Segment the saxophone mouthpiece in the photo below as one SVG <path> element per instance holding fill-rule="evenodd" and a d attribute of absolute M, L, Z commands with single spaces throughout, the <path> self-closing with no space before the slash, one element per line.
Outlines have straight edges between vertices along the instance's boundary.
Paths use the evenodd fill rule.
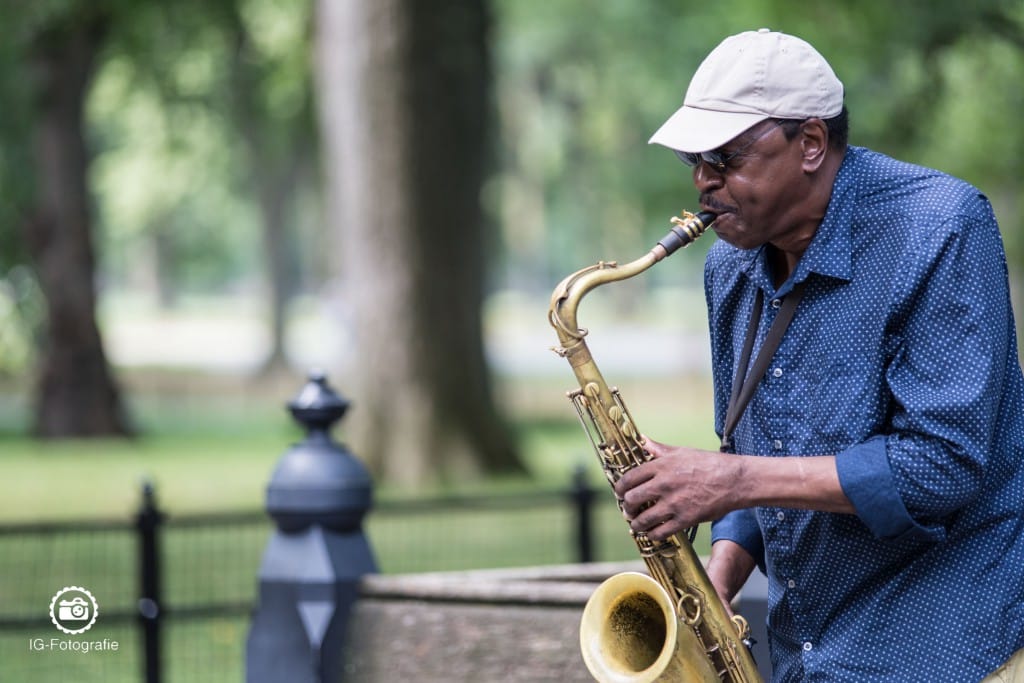
<path fill-rule="evenodd" d="M 680 248 L 687 246 L 701 236 L 713 222 L 717 214 L 705 211 L 697 214 L 692 214 L 684 211 L 682 217 L 673 217 L 671 221 L 673 225 L 669 233 L 657 243 L 665 250 L 664 256 L 670 255 Z"/>

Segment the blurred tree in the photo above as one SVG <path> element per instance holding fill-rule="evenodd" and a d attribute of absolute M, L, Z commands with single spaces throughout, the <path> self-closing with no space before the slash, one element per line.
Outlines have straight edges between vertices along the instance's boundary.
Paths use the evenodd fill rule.
<path fill-rule="evenodd" d="M 414 0 L 321 0 L 317 5 L 318 90 L 326 163 L 329 222 L 337 237 L 338 273 L 344 278 L 342 297 L 353 313 L 356 405 L 348 425 L 353 448 L 389 480 L 408 485 L 431 479 L 463 477 L 482 471 L 504 471 L 521 469 L 511 437 L 495 409 L 483 352 L 481 312 L 487 254 L 480 195 L 488 154 L 490 60 L 488 50 L 489 13 L 485 0 L 425 3 Z"/>
<path fill-rule="evenodd" d="M 309 44 L 311 3 L 270 0 L 219 0 L 140 7 L 135 22 L 118 32 L 109 77 L 96 108 L 98 117 L 113 149 L 102 186 L 118 209 L 107 216 L 125 232 L 140 234 L 151 244 L 147 261 L 154 263 L 162 302 L 174 303 L 176 291 L 199 285 L 206 292 L 235 283 L 244 275 L 265 283 L 270 347 L 264 370 L 280 369 L 285 363 L 284 337 L 288 303 L 299 288 L 297 211 L 299 200 L 315 193 L 317 160 Z M 139 165 L 160 175 L 151 182 L 139 183 Z M 245 253 L 261 253 L 264 267 L 255 272 Z M 205 262 L 209 267 L 202 277 L 188 278 Z M 133 117 L 132 109 L 144 109 L 146 115 Z M 124 180 L 134 180 L 128 192 Z"/>
<path fill-rule="evenodd" d="M 183 0 L 173 3 L 135 3 L 130 13 L 122 13 L 111 33 L 103 63 L 89 98 L 89 124 L 98 153 L 91 174 L 105 241 L 105 280 L 116 287 L 154 294 L 159 306 L 174 307 L 183 295 L 215 291 L 249 273 L 257 262 L 253 228 L 257 214 L 247 203 L 242 187 L 248 168 L 238 150 L 236 130 L 227 117 L 232 85 L 229 68 L 234 44 L 224 18 L 234 0 L 209 2 Z"/>
<path fill-rule="evenodd" d="M 258 5 L 233 0 L 225 3 L 225 25 L 232 47 L 227 86 L 231 97 L 228 111 L 245 148 L 251 185 L 260 210 L 268 287 L 271 348 L 264 368 L 265 372 L 286 368 L 285 343 L 287 305 L 298 289 L 296 242 L 293 223 L 295 201 L 302 188 L 316 182 L 316 138 L 313 111 L 312 66 L 309 59 L 308 43 L 312 2 Z M 294 29 L 282 33 L 281 26 Z"/>
<path fill-rule="evenodd" d="M 28 181 L 15 181 L 15 207 L 7 213 L 20 225 L 46 305 L 44 346 L 41 351 L 35 395 L 35 434 L 48 437 L 130 433 L 130 429 L 122 408 L 119 391 L 108 365 L 96 319 L 95 258 L 90 203 L 86 177 L 89 161 L 83 123 L 83 103 L 115 11 L 114 2 L 43 2 L 5 15 L 7 36 L 21 51 L 7 65 L 20 81 L 20 92 L 10 94 L 28 105 L 14 124 L 2 128 L 10 156 L 28 162 L 20 169 L 6 169 L 26 174 Z M 13 79 L 5 79 L 6 86 L 16 83 Z"/>
<path fill-rule="evenodd" d="M 299 30 L 267 48 L 266 10 L 271 3 L 239 0 L 151 5 L 122 0 L 48 0 L 11 10 L 0 32 L 0 87 L 10 105 L 1 130 L 4 208 L 0 209 L 0 276 L 4 276 L 4 315 L 32 322 L 32 292 L 18 263 L 30 262 L 46 312 L 38 337 L 40 341 L 34 412 L 35 432 L 46 437 L 130 432 L 96 321 L 97 260 L 90 172 L 92 151 L 86 140 L 120 150 L 126 146 L 124 135 L 133 125 L 151 153 L 163 142 L 165 153 L 148 161 L 153 177 L 139 177 L 137 166 L 106 173 L 108 197 L 124 205 L 125 194 L 150 196 L 149 207 L 126 213 L 146 227 L 130 229 L 152 234 L 155 275 L 163 300 L 170 301 L 179 284 L 178 261 L 210 261 L 209 249 L 190 245 L 183 227 L 197 225 L 194 213 L 200 213 L 199 232 L 215 240 L 225 233 L 200 224 L 212 219 L 195 200 L 197 175 L 173 161 L 174 152 L 218 115 L 232 124 L 218 136 L 241 141 L 249 161 L 219 169 L 218 182 L 229 187 L 235 177 L 248 179 L 263 219 L 273 329 L 271 363 L 282 360 L 285 300 L 295 288 L 296 270 L 285 209 L 297 186 L 315 184 L 310 64 L 307 49 L 309 3 L 298 20 Z M 87 126 L 87 105 L 94 77 L 105 66 L 115 73 L 98 108 L 100 125 Z M 260 37 L 254 39 L 250 24 L 262 22 Z M 12 340 L 0 339 L 4 349 L 18 347 Z"/>

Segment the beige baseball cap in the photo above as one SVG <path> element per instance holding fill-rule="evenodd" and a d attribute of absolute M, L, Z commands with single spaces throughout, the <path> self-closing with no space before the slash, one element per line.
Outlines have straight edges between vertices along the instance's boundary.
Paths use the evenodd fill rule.
<path fill-rule="evenodd" d="M 764 28 L 757 31 L 748 31 L 726 38 L 706 57 L 692 78 L 682 106 L 654 134 L 649 141 L 675 150 L 697 153 L 716 149 L 760 121 L 770 118 L 786 119 L 829 118 L 840 115 L 843 105 L 843 86 L 825 59 L 810 44 L 799 38 Z"/>

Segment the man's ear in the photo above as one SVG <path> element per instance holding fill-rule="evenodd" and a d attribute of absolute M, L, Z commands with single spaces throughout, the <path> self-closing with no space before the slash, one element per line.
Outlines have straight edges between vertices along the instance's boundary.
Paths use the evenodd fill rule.
<path fill-rule="evenodd" d="M 829 145 L 829 139 L 827 127 L 824 121 L 819 118 L 811 118 L 801 124 L 801 141 L 802 167 L 805 173 L 814 173 L 820 168 L 827 156 Z"/>

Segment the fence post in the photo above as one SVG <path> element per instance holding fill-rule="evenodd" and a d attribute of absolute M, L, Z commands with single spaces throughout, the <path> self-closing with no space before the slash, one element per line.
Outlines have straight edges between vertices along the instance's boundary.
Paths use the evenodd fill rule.
<path fill-rule="evenodd" d="M 143 674 L 145 683 L 160 683 L 162 676 L 161 643 L 161 608 L 162 604 L 161 587 L 159 541 L 160 526 L 163 521 L 163 516 L 156 506 L 153 484 L 147 481 L 143 483 L 141 505 L 136 517 L 136 527 L 138 534 L 139 599 L 137 605 L 139 622 L 142 630 L 143 658 Z"/>
<path fill-rule="evenodd" d="M 376 564 L 362 529 L 362 519 L 371 507 L 372 489 L 368 471 L 353 455 L 330 438 L 329 428 L 343 416 L 349 404 L 330 388 L 323 373 L 312 373 L 299 395 L 288 404 L 292 415 L 307 430 L 305 441 L 292 447 L 279 461 L 267 489 L 266 507 L 277 528 L 267 544 L 259 572 L 259 603 L 252 620 L 246 648 L 246 683 L 315 683 L 340 681 L 343 673 L 343 647 L 350 611 L 357 597 L 359 580 L 364 574 L 376 572 Z"/>
<path fill-rule="evenodd" d="M 577 541 L 577 561 L 581 563 L 594 562 L 595 552 L 594 525 L 593 520 L 593 503 L 596 492 L 590 487 L 586 473 L 586 466 L 579 465 L 574 469 L 571 495 L 574 507 L 576 522 L 575 526 Z"/>

